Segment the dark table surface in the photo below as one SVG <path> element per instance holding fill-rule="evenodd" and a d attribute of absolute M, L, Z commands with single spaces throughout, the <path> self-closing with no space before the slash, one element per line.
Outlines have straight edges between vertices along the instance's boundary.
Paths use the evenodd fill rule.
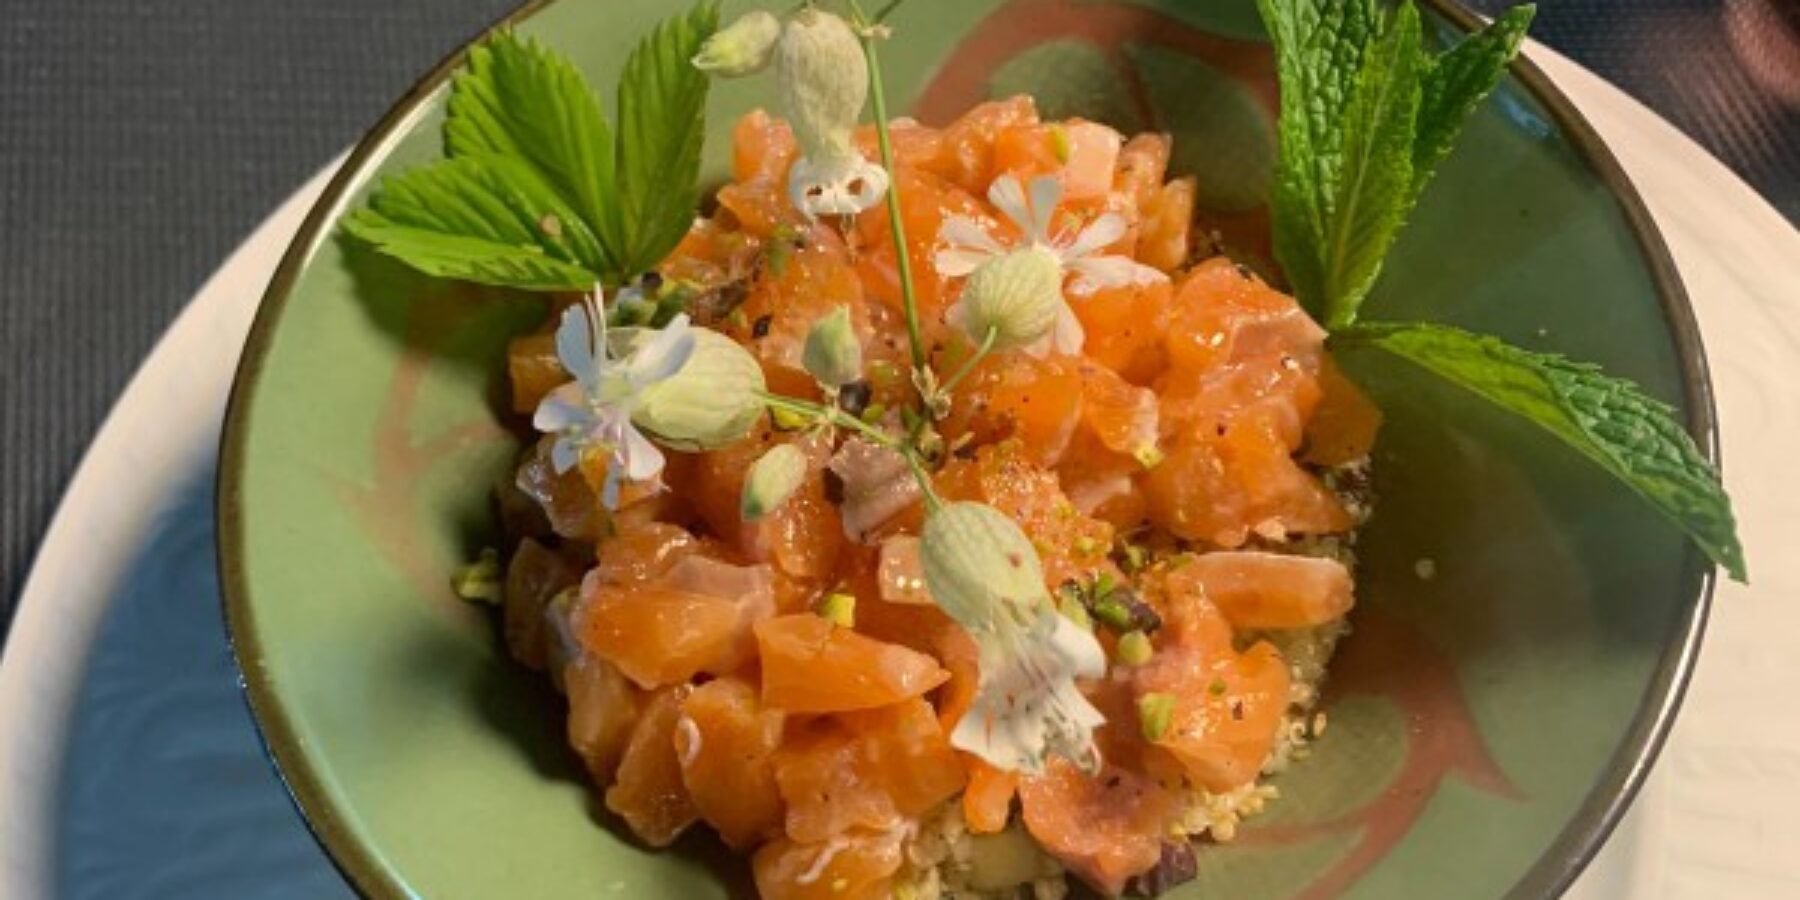
<path fill-rule="evenodd" d="M 0 635 L 39 541 L 83 449 L 141 359 L 202 281 L 263 216 L 368 127 L 425 69 L 515 3 L 506 0 L 0 0 L 0 350 Z M 1716 153 L 1793 221 L 1800 221 L 1800 0 L 1542 0 L 1533 35 L 1626 89 Z M 1472 5 L 1491 13 L 1511 0 L 1477 0 Z"/>

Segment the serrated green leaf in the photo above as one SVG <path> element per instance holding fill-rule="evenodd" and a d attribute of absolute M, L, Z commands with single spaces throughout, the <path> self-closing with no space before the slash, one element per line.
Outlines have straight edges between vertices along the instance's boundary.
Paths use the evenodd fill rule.
<path fill-rule="evenodd" d="M 1373 0 L 1258 0 L 1263 19 L 1274 42 L 1281 93 L 1278 164 L 1272 205 L 1275 252 L 1301 304 L 1332 328 L 1351 324 L 1378 277 L 1381 264 L 1434 167 L 1443 159 L 1470 112 L 1495 86 L 1515 53 L 1534 12 L 1529 6 L 1511 10 L 1434 61 L 1424 49 L 1419 15 L 1411 0 L 1405 0 L 1386 18 Z"/>
<path fill-rule="evenodd" d="M 1421 67 L 1427 63 L 1420 49 L 1421 28 L 1416 7 L 1404 2 L 1388 20 L 1381 36 L 1367 51 L 1343 119 L 1343 163 L 1332 205 L 1324 253 L 1325 295 L 1328 328 L 1351 324 L 1380 271 L 1382 263 L 1412 205 L 1412 153 L 1420 96 Z"/>
<path fill-rule="evenodd" d="M 691 63 L 703 44 L 718 29 L 719 9 L 716 0 L 703 0 L 686 13 L 663 21 L 634 48 L 623 69 L 618 89 L 619 135 L 616 163 L 618 205 L 623 224 L 618 260 L 623 271 L 635 273 L 656 266 L 679 242 L 692 225 L 698 200 L 698 176 L 705 129 L 704 113 L 710 78 Z"/>
<path fill-rule="evenodd" d="M 1327 244 L 1340 179 L 1343 139 L 1342 120 L 1351 99 L 1366 50 L 1378 36 L 1381 17 L 1376 0 L 1351 0 L 1323 3 L 1313 0 L 1258 0 L 1259 11 L 1274 43 L 1280 92 L 1278 163 L 1272 203 L 1275 251 L 1298 297 L 1318 316 L 1323 317 L 1326 277 L 1320 250 Z"/>
<path fill-rule="evenodd" d="M 1388 324 L 1362 324 L 1336 333 L 1334 340 L 1349 344 L 1374 346 L 1416 364 L 1540 426 L 1624 482 L 1693 539 L 1699 548 L 1737 580 L 1745 580 L 1745 563 L 1730 504 L 1715 472 L 1666 405 L 1645 395 L 1631 382 L 1606 375 L 1594 366 L 1511 346 L 1495 338 L 1441 325 L 1422 323 Z"/>
<path fill-rule="evenodd" d="M 1535 13 L 1535 5 L 1527 4 L 1509 10 L 1438 57 L 1424 76 L 1413 156 L 1414 179 L 1411 195 L 1416 199 L 1436 167 L 1448 153 L 1456 137 L 1475 107 L 1496 87 L 1517 53 Z"/>
<path fill-rule="evenodd" d="M 445 151 L 452 158 L 471 155 L 496 156 L 525 161 L 542 181 L 564 197 L 597 237 L 598 256 L 587 263 L 617 280 L 619 265 L 617 249 L 622 242 L 620 214 L 614 199 L 614 135 L 582 73 L 566 57 L 506 30 L 471 49 L 467 67 L 454 81 L 444 128 Z"/>
<path fill-rule="evenodd" d="M 588 264 L 596 239 L 563 201 L 524 164 L 504 157 L 482 154 L 446 160 L 384 179 L 368 205 L 346 218 L 344 226 L 350 234 L 429 275 L 535 290 L 586 290 L 600 277 Z"/>

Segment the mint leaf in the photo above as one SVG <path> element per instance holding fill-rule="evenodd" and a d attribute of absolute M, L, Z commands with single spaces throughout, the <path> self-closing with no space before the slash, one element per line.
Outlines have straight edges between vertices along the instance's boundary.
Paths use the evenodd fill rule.
<path fill-rule="evenodd" d="M 1421 31 L 1417 10 L 1406 2 L 1392 15 L 1379 39 L 1367 51 L 1342 120 L 1344 133 L 1339 181 L 1332 202 L 1323 262 L 1328 328 L 1350 324 L 1379 273 L 1383 261 L 1412 204 L 1414 176 L 1412 162 L 1415 127 L 1420 103 L 1422 66 L 1428 64 L 1420 49 Z"/>
<path fill-rule="evenodd" d="M 1376 0 L 1324 2 L 1317 0 L 1258 0 L 1259 11 L 1274 43 L 1280 92 L 1279 135 L 1277 172 L 1272 199 L 1275 251 L 1302 303 L 1322 319 L 1326 296 L 1326 275 L 1321 248 L 1327 246 L 1340 179 L 1343 137 L 1341 122 L 1351 99 L 1367 47 L 1377 39 L 1381 19 Z"/>
<path fill-rule="evenodd" d="M 489 153 L 446 160 L 384 179 L 367 207 L 348 216 L 343 225 L 350 234 L 429 275 L 534 290 L 588 290 L 596 280 L 597 241 L 571 208 L 524 163 Z"/>
<path fill-rule="evenodd" d="M 1297 297 L 1312 314 L 1333 328 L 1351 325 L 1378 277 L 1382 262 L 1436 165 L 1443 159 L 1470 112 L 1496 85 L 1517 49 L 1534 12 L 1530 6 L 1514 9 L 1435 60 L 1424 50 L 1420 18 L 1411 0 L 1404 0 L 1391 15 L 1383 16 L 1375 0 L 1257 0 L 1274 45 L 1281 93 L 1277 174 L 1272 199 L 1275 252 Z"/>
<path fill-rule="evenodd" d="M 592 265 L 616 279 L 619 273 L 620 219 L 613 197 L 614 171 L 613 133 L 584 77 L 567 58 L 505 30 L 470 50 L 467 68 L 454 79 L 444 127 L 445 150 L 448 156 L 486 155 L 521 160 L 571 204 L 592 232 L 601 237 L 602 252 Z"/>
<path fill-rule="evenodd" d="M 1596 367 L 1514 347 L 1495 338 L 1437 324 L 1408 323 L 1400 324 L 1365 324 L 1338 331 L 1333 339 L 1351 345 L 1372 345 L 1412 362 L 1545 429 L 1624 482 L 1691 537 L 1704 553 L 1740 582 L 1746 578 L 1745 563 L 1730 503 L 1715 473 L 1667 405 L 1645 395 L 1631 382 L 1606 375 Z"/>
<path fill-rule="evenodd" d="M 1447 155 L 1458 133 L 1478 103 L 1496 87 L 1511 60 L 1515 57 L 1535 13 L 1535 6 L 1529 4 L 1509 9 L 1483 29 L 1468 36 L 1438 58 L 1424 77 L 1413 158 L 1415 175 L 1412 194 L 1415 200 L 1437 165 Z"/>
<path fill-rule="evenodd" d="M 662 22 L 634 48 L 625 65 L 618 88 L 619 130 L 616 163 L 618 209 L 623 225 L 615 248 L 620 269 L 635 274 L 657 265 L 688 233 L 697 211 L 700 158 L 706 130 L 704 116 L 710 78 L 690 62 L 718 27 L 719 9 L 716 0 L 703 0 L 687 13 Z"/>

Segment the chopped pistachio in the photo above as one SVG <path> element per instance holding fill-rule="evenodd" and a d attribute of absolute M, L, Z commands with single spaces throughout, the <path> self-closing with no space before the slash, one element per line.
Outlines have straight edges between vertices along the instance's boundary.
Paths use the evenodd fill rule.
<path fill-rule="evenodd" d="M 482 549 L 475 560 L 457 569 L 451 580 L 453 590 L 462 600 L 498 605 L 503 601 L 499 552 L 495 548 L 487 547 Z"/>
<path fill-rule="evenodd" d="M 1172 722 L 1175 704 L 1175 699 L 1173 694 L 1154 692 L 1145 694 L 1138 698 L 1137 704 L 1142 733 L 1145 739 L 1153 742 L 1159 740 L 1166 734 Z"/>
<path fill-rule="evenodd" d="M 885 404 L 877 402 L 866 405 L 859 417 L 863 421 L 870 424 L 875 424 L 880 422 L 888 410 Z"/>
<path fill-rule="evenodd" d="M 1209 693 L 1215 696 L 1222 696 L 1227 690 L 1227 686 L 1223 680 L 1216 678 L 1210 682 L 1208 689 Z"/>
<path fill-rule="evenodd" d="M 1066 165 L 1072 157 L 1073 148 L 1071 138 L 1066 128 L 1059 124 L 1052 126 L 1050 133 L 1053 151 L 1058 162 Z"/>
<path fill-rule="evenodd" d="M 1109 596 L 1096 602 L 1093 607 L 1094 617 L 1113 631 L 1120 632 L 1132 630 L 1132 617 L 1130 608 L 1125 604 Z"/>
<path fill-rule="evenodd" d="M 772 421 L 776 429 L 782 431 L 797 431 L 809 427 L 813 420 L 811 416 L 803 412 L 779 407 L 771 407 L 770 412 Z"/>
<path fill-rule="evenodd" d="M 817 605 L 817 615 L 841 627 L 853 628 L 855 624 L 855 611 L 857 599 L 854 595 L 840 592 L 828 593 Z"/>
<path fill-rule="evenodd" d="M 898 366 L 890 360 L 878 360 L 868 363 L 868 376 L 871 383 L 878 387 L 891 386 L 900 382 L 902 375 Z"/>
<path fill-rule="evenodd" d="M 1143 570 L 1149 562 L 1149 551 L 1142 546 L 1127 542 L 1122 544 L 1121 551 L 1122 561 L 1126 570 L 1130 572 L 1137 572 Z"/>
<path fill-rule="evenodd" d="M 1120 661 L 1130 666 L 1140 666 L 1150 661 L 1154 652 L 1149 638 L 1141 631 L 1134 630 L 1126 633 L 1119 639 L 1117 646 L 1117 656 Z"/>

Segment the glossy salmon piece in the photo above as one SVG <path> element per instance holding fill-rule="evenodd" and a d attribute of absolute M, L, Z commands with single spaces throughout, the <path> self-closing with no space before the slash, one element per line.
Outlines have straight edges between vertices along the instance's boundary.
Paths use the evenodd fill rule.
<path fill-rule="evenodd" d="M 1347 531 L 1354 523 L 1345 508 L 1320 482 L 1293 461 L 1279 432 L 1265 419 L 1234 425 L 1223 440 L 1209 440 L 1191 435 L 1164 442 L 1165 458 L 1141 479 L 1151 521 L 1179 537 L 1227 548 L 1241 547 L 1252 532 L 1279 540 L 1293 534 L 1323 534 Z"/>
<path fill-rule="evenodd" d="M 951 333 L 943 321 L 945 312 L 960 291 L 960 282 L 938 274 L 934 259 L 944 221 L 952 215 L 980 220 L 993 216 L 986 204 L 968 191 L 930 172 L 905 166 L 896 171 L 892 184 L 903 199 L 902 218 L 921 322 L 930 341 L 941 344 Z M 857 270 L 867 295 L 894 313 L 901 313 L 904 307 L 888 210 L 883 204 L 860 213 L 856 221 L 856 235 L 859 247 Z M 903 328 L 893 335 L 904 340 Z M 904 354 L 889 354 L 902 359 Z"/>
<path fill-rule="evenodd" d="M 755 685 L 733 676 L 698 685 L 683 702 L 674 735 L 674 743 L 684 785 L 698 812 L 733 849 L 744 850 L 780 833 L 785 812 L 775 780 L 773 758 L 783 739 L 785 714 L 763 708 Z"/>
<path fill-rule="evenodd" d="M 827 713 L 875 708 L 919 696 L 943 683 L 949 676 L 931 657 L 904 647 L 875 640 L 811 614 L 804 613 L 767 619 L 755 625 L 762 672 L 762 694 L 765 705 L 792 713 Z"/>
<path fill-rule="evenodd" d="M 605 584 L 629 585 L 649 582 L 667 573 L 679 560 L 702 551 L 703 542 L 681 526 L 660 522 L 651 522 L 619 532 L 600 541 L 596 549 L 598 579 Z"/>
<path fill-rule="evenodd" d="M 763 367 L 770 391 L 811 399 L 818 393 L 814 379 L 803 370 L 802 357 L 805 340 L 815 323 L 840 307 L 848 308 L 854 331 L 865 345 L 874 338 L 858 273 L 841 248 L 812 244 L 788 251 L 779 271 L 757 280 L 737 312 L 724 327 L 725 333 L 749 349 Z"/>
<path fill-rule="evenodd" d="M 775 776 L 787 808 L 785 827 L 788 836 L 800 842 L 822 842 L 854 829 L 888 830 L 913 820 L 956 794 L 965 778 L 929 704 L 920 698 L 882 708 L 817 719 L 797 725 L 775 757 Z"/>
<path fill-rule="evenodd" d="M 799 152 L 791 127 L 784 121 L 759 108 L 744 114 L 734 125 L 732 131 L 732 156 L 733 178 L 735 182 L 770 182 L 785 185 L 788 173 Z"/>
<path fill-rule="evenodd" d="M 1190 254 L 1191 236 L 1198 185 L 1195 177 L 1189 176 L 1170 181 L 1143 210 L 1136 251 L 1139 261 L 1165 272 L 1173 272 L 1186 262 Z"/>
<path fill-rule="evenodd" d="M 570 745 L 582 759 L 595 783 L 603 788 L 611 784 L 639 716 L 643 696 L 616 667 L 599 658 L 584 654 L 563 668 L 563 682 L 569 705 L 567 735 Z"/>
<path fill-rule="evenodd" d="M 1350 572 L 1342 563 L 1330 559 L 1247 551 L 1224 551 L 1199 555 L 1169 575 L 1171 586 L 1179 582 L 1205 594 L 1238 629 L 1283 629 L 1315 626 L 1343 617 L 1353 606 L 1353 584 Z"/>
<path fill-rule="evenodd" d="M 546 332 L 514 338 L 509 342 L 507 359 L 512 408 L 514 412 L 528 415 L 534 412 L 542 400 L 550 391 L 572 380 L 556 355 L 553 333 Z"/>
<path fill-rule="evenodd" d="M 1290 670 L 1279 652 L 1268 642 L 1259 642 L 1240 654 L 1204 654 L 1181 646 L 1161 652 L 1136 674 L 1140 690 L 1167 693 L 1177 698 L 1169 729 L 1155 742 L 1179 760 L 1194 785 L 1217 794 L 1254 782 L 1271 753 L 1289 701 Z"/>
<path fill-rule="evenodd" d="M 702 671 L 718 667 L 731 654 L 740 626 L 740 609 L 731 599 L 650 585 L 627 587 L 601 587 L 581 611 L 579 640 L 588 651 L 615 665 L 634 682 L 645 689 L 684 684 Z"/>
<path fill-rule="evenodd" d="M 1380 409 L 1327 357 L 1322 364 L 1319 375 L 1321 398 L 1305 429 L 1304 460 L 1317 465 L 1336 466 L 1366 458 L 1372 450 L 1383 419 Z"/>
<path fill-rule="evenodd" d="M 1004 830 L 1010 818 L 1012 801 L 1017 792 L 1020 780 L 1018 773 L 1000 770 L 977 758 L 965 757 L 964 761 L 968 774 L 968 783 L 962 798 L 964 817 L 970 832 L 976 834 L 991 834 Z"/>
<path fill-rule="evenodd" d="M 994 147 L 994 166 L 997 173 L 1011 173 L 1027 184 L 1034 177 L 1049 175 L 1061 180 L 1065 201 L 1074 202 L 1101 200 L 1112 190 L 1115 170 L 1124 140 L 1115 130 L 1097 123 L 1073 119 L 1065 122 L 1041 124 L 1020 124 L 1003 129 L 996 136 Z"/>
<path fill-rule="evenodd" d="M 605 793 L 605 806 L 622 818 L 639 838 L 652 847 L 667 847 L 698 818 L 698 812 L 687 793 L 674 741 L 674 734 L 688 687 L 682 686 L 657 691 L 648 701 L 637 720 L 619 766 L 616 781 Z"/>
<path fill-rule="evenodd" d="M 1038 115 L 1033 99 L 1028 95 L 1016 95 L 1010 98 L 978 104 L 942 131 L 938 157 L 924 167 L 975 195 L 982 196 L 997 173 L 994 161 L 994 145 L 1000 131 L 1008 126 L 1037 123 Z"/>
<path fill-rule="evenodd" d="M 763 846 L 754 856 L 752 866 L 758 896 L 763 900 L 891 900 L 893 877 L 903 864 L 902 843 L 898 833 L 857 831 L 846 833 L 821 843 L 802 843 L 786 839 L 777 840 Z"/>
<path fill-rule="evenodd" d="M 1221 256 L 1200 263 L 1180 285 L 1172 305 L 1164 343 L 1172 366 L 1200 373 L 1225 363 L 1269 355 L 1288 355 L 1304 365 L 1314 366 L 1326 333 L 1293 300 Z"/>
<path fill-rule="evenodd" d="M 720 449 L 695 455 L 674 490 L 687 498 L 710 530 L 742 555 L 753 560 L 770 562 L 778 571 L 804 582 L 816 582 L 829 576 L 844 541 L 841 518 L 826 496 L 825 474 L 830 448 L 821 440 L 811 440 L 800 434 L 777 432 L 764 421 L 748 438 Z M 809 468 L 804 482 L 791 498 L 760 521 L 745 524 L 740 513 L 743 484 L 750 467 L 774 446 L 797 442 L 808 458 Z"/>
<path fill-rule="evenodd" d="M 1136 135 L 1125 141 L 1118 155 L 1113 180 L 1113 193 L 1129 202 L 1133 213 L 1130 218 L 1136 220 L 1141 212 L 1149 208 L 1162 192 L 1172 151 L 1172 140 L 1168 134 L 1145 133 Z"/>
<path fill-rule="evenodd" d="M 550 603 L 559 593 L 578 584 L 582 574 L 575 564 L 563 555 L 530 538 L 520 541 L 507 565 L 503 593 L 503 633 L 509 652 L 514 659 L 532 669 L 544 669 L 553 656 L 551 642 L 560 642 L 560 637 L 551 633 L 546 613 Z M 560 648 L 554 652 L 560 657 Z"/>
<path fill-rule="evenodd" d="M 1075 360 L 1059 357 L 1040 359 L 1019 352 L 988 357 L 955 391 L 951 414 L 943 423 L 943 433 L 951 439 L 967 433 L 976 444 L 990 444 L 1010 438 L 1017 440 L 1027 458 L 1042 466 L 1054 465 L 1068 446 L 1081 419 L 1082 381 Z"/>
<path fill-rule="evenodd" d="M 1057 476 L 1071 504 L 1083 516 L 1109 523 L 1117 531 L 1132 530 L 1148 517 L 1148 504 L 1137 480 L 1147 471 L 1144 462 L 1135 457 L 1110 449 L 1090 433 L 1078 433 L 1056 468 Z"/>
<path fill-rule="evenodd" d="M 1082 880 L 1107 896 L 1121 895 L 1129 879 L 1150 869 L 1160 860 L 1160 847 L 1174 809 L 1170 796 L 1153 781 L 1133 771 L 1110 767 L 1097 776 L 1089 776 L 1064 759 L 1052 758 L 1043 775 L 1021 779 L 1019 790 L 1025 825 L 1032 836 Z"/>
<path fill-rule="evenodd" d="M 1083 360 L 1077 368 L 1082 385 L 1081 424 L 1107 449 L 1139 460 L 1147 466 L 1157 458 L 1160 408 L 1154 391 L 1130 384 L 1110 368 Z"/>
<path fill-rule="evenodd" d="M 1053 588 L 1068 579 L 1087 580 L 1097 571 L 1112 568 L 1107 556 L 1113 541 L 1113 529 L 1107 523 L 1082 515 L 1064 494 L 1055 475 L 1027 461 L 1020 443 L 1012 440 L 979 448 L 973 459 L 956 459 L 938 474 L 938 489 L 943 498 L 986 502 L 1016 521 L 1037 549 L 1045 571 L 1047 587 Z"/>
<path fill-rule="evenodd" d="M 1071 306 L 1083 326 L 1086 336 L 1083 353 L 1089 359 L 1111 369 L 1133 384 L 1150 386 L 1168 365 L 1164 339 L 1173 287 L 1167 280 L 1150 284 L 1109 287 L 1075 299 Z"/>

